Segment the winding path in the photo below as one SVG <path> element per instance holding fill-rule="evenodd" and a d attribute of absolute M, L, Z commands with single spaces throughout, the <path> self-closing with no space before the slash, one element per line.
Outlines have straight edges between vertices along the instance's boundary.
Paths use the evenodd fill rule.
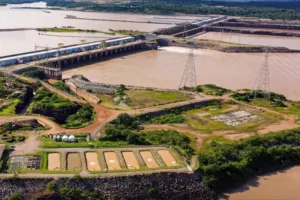
<path fill-rule="evenodd" d="M 119 111 L 111 110 L 96 104 L 91 104 L 96 114 L 95 119 L 91 124 L 83 128 L 75 129 L 66 129 L 61 127 L 57 124 L 51 120 L 45 117 L 37 115 L 29 115 L 7 116 L 0 116 L 0 123 L 8 121 L 24 119 L 36 119 L 40 123 L 47 126 L 50 129 L 44 132 L 46 134 L 61 132 L 72 133 L 91 133 L 92 137 L 97 137 L 97 133 L 105 123 L 116 117 L 120 113 Z M 62 97 L 78 103 L 82 104 L 89 103 L 86 101 L 78 98 L 72 95 L 66 93 L 55 88 L 49 84 L 44 82 L 41 82 L 44 87 Z M 38 80 L 14 74 L 6 70 L 2 70 L 3 72 L 23 80 L 33 83 Z"/>

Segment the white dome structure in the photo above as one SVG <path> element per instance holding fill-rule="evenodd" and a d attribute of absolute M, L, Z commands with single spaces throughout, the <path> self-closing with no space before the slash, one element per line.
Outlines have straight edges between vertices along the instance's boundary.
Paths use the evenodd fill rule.
<path fill-rule="evenodd" d="M 71 142 L 75 142 L 76 140 L 75 136 L 74 135 L 70 135 L 69 138 L 70 143 Z"/>
<path fill-rule="evenodd" d="M 69 139 L 67 135 L 65 135 L 62 137 L 62 141 L 66 142 L 70 140 Z"/>

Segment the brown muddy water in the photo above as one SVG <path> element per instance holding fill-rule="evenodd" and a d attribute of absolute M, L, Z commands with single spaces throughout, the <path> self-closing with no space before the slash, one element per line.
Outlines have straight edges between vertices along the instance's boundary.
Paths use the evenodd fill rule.
<path fill-rule="evenodd" d="M 300 49 L 300 38 L 298 37 L 294 37 L 272 36 L 256 35 L 248 34 L 231 33 L 213 32 L 209 32 L 202 35 L 195 37 L 197 39 L 203 39 L 220 41 L 234 43 L 242 44 L 255 45 L 259 45 L 277 47 L 286 47 L 292 49 Z"/>
<path fill-rule="evenodd" d="M 155 30 L 159 28 L 167 27 L 173 25 L 161 24 L 155 24 L 155 22 L 164 23 L 174 23 L 183 22 L 179 19 L 182 17 L 175 17 L 172 19 L 165 19 L 167 16 L 144 15 L 140 14 L 130 14 L 112 13 L 90 12 L 77 11 L 57 10 L 47 10 L 51 13 L 44 12 L 44 9 L 24 9 L 20 8 L 21 7 L 34 7 L 41 7 L 47 9 L 45 3 L 36 3 L 38 4 L 9 5 L 4 7 L 0 7 L 0 29 L 15 28 L 31 28 L 72 26 L 76 28 L 85 29 L 94 29 L 103 31 L 107 31 L 109 29 L 119 29 L 147 31 L 151 31 Z M 142 22 L 154 22 L 150 24 L 148 23 L 143 24 L 139 23 L 132 23 L 109 21 L 84 20 L 76 19 L 70 19 L 64 18 L 68 15 L 76 16 L 78 18 L 100 19 L 117 20 L 137 21 Z M 186 17 L 192 20 L 197 17 Z M 19 9 L 15 9 L 17 6 Z"/>
<path fill-rule="evenodd" d="M 231 192 L 225 194 L 219 199 L 221 200 L 225 199 L 234 200 L 300 200 L 300 192 L 299 188 L 300 182 L 300 166 L 294 167 L 267 174 L 268 175 L 261 176 L 248 182 L 242 186 L 236 189 Z"/>
<path fill-rule="evenodd" d="M 154 31 L 160 28 L 164 28 L 172 26 L 172 24 L 181 23 L 185 21 L 192 21 L 201 19 L 204 17 L 186 16 L 175 16 L 153 15 L 131 14 L 111 13 L 91 12 L 56 10 L 47 10 L 50 12 L 47 12 L 46 3 L 41 2 L 39 3 L 14 5 L 11 5 L 0 7 L 0 29 L 29 28 L 47 28 L 69 26 L 79 29 L 91 29 L 106 32 L 110 29 L 117 30 L 121 29 L 128 30 L 136 30 L 148 32 Z M 63 45 L 80 44 L 81 40 L 86 40 L 86 42 L 98 41 L 109 38 L 116 37 L 120 37 L 120 35 L 115 35 L 115 36 L 98 33 L 94 34 L 84 33 L 47 33 L 48 35 L 41 35 L 36 31 L 8 31 L 6 32 L 0 32 L 0 56 L 2 56 L 31 51 L 35 50 L 35 45 L 44 46 L 51 48 L 57 47 L 58 43 L 65 43 Z M 109 21 L 70 19 L 66 19 L 67 14 L 68 15 L 76 16 L 78 18 L 118 20 L 145 22 L 144 23 Z M 46 8 L 44 9 L 25 9 L 21 7 L 27 7 Z M 166 23 L 164 24 L 156 24 L 158 23 Z"/>
<path fill-rule="evenodd" d="M 37 31 L 31 30 L 29 31 L 20 31 L 4 32 L 0 32 L 0 56 L 10 55 L 12 54 L 21 53 L 38 50 L 42 50 L 44 47 L 53 48 L 58 47 L 58 43 L 62 43 L 66 46 L 76 44 L 81 44 L 81 40 L 88 42 L 98 41 L 114 37 L 118 37 L 121 35 L 108 35 L 100 33 L 94 33 L 96 34 L 88 33 L 40 33 Z M 43 47 L 36 50 L 36 46 Z"/>
<path fill-rule="evenodd" d="M 68 70 L 63 72 L 63 78 L 69 78 L 74 74 L 82 74 L 90 80 L 96 82 L 119 84 L 124 84 L 162 88 L 178 89 L 188 56 L 188 49 L 177 47 L 164 47 L 157 50 L 137 53 L 74 69 Z M 264 54 L 260 53 L 254 53 L 250 54 L 244 53 L 225 53 L 212 50 L 195 50 L 195 61 L 197 78 L 198 84 L 206 84 L 210 83 L 235 90 L 247 88 L 252 89 L 254 85 L 259 69 L 263 62 Z M 300 100 L 299 80 L 300 78 L 300 54 L 277 54 L 270 54 L 269 64 L 270 68 L 270 86 L 272 91 L 284 94 L 291 99 Z"/>

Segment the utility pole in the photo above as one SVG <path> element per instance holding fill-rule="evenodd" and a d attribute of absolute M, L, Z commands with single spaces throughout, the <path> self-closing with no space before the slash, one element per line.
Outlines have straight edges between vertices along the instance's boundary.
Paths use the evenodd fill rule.
<path fill-rule="evenodd" d="M 197 82 L 195 66 L 194 57 L 194 49 L 192 48 L 190 48 L 190 50 L 188 58 L 182 78 L 180 84 L 179 89 L 183 89 L 194 88 L 197 86 Z"/>
<path fill-rule="evenodd" d="M 269 62 L 268 64 L 269 56 L 269 52 L 267 48 L 266 50 L 264 60 L 262 65 L 259 71 L 257 78 L 255 82 L 254 89 L 254 99 L 258 97 L 257 96 L 260 92 L 263 98 L 270 97 L 270 86 L 269 69 Z"/>

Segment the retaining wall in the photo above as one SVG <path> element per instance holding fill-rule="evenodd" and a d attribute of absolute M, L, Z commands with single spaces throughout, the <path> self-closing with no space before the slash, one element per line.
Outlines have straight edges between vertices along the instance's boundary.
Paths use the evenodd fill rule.
<path fill-rule="evenodd" d="M 86 100 L 91 103 L 97 104 L 102 100 L 96 96 L 85 91 L 84 89 L 78 88 L 72 83 L 67 81 L 66 83 L 72 91 L 76 93 L 78 95 L 82 97 Z"/>
<path fill-rule="evenodd" d="M 162 109 L 152 111 L 148 111 L 145 113 L 139 115 L 139 118 L 143 120 L 144 119 L 156 117 L 167 114 L 171 112 L 180 112 L 193 109 L 199 108 L 207 106 L 213 102 L 216 101 L 221 101 L 219 100 L 199 100 L 197 101 L 192 102 L 188 102 L 185 104 L 176 106 L 169 108 L 168 108 L 161 110 Z"/>
<path fill-rule="evenodd" d="M 64 81 L 71 83 L 77 87 L 85 90 L 95 92 L 93 93 L 108 94 L 114 94 L 120 86 L 120 84 L 111 84 L 92 82 L 86 81 L 78 77 L 74 77 L 76 78 L 67 79 Z M 125 85 L 126 89 L 141 90 L 168 91 L 177 91 L 179 90 L 173 89 L 163 89 L 151 87 L 136 86 L 130 85 Z"/>

